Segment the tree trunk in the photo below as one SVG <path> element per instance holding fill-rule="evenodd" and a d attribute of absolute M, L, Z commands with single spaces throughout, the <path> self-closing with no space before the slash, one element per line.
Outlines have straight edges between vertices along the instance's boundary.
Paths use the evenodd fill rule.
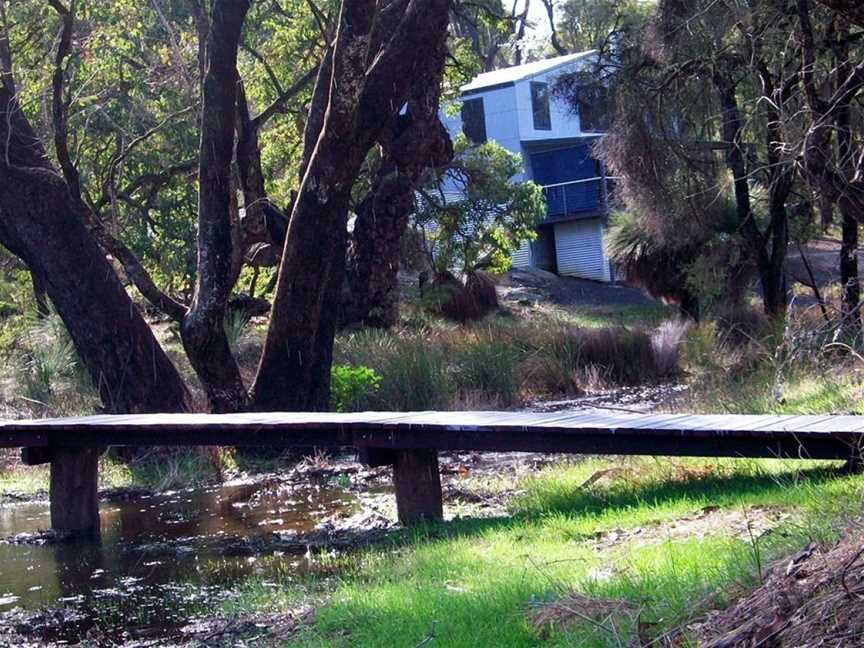
<path fill-rule="evenodd" d="M 840 256 L 840 272 L 842 292 L 842 313 L 844 329 L 853 334 L 857 333 L 861 330 L 860 301 L 860 285 L 858 267 L 858 253 L 859 227 L 858 222 L 847 213 L 842 214 L 842 240 Z"/>
<path fill-rule="evenodd" d="M 758 272 L 763 295 L 763 304 L 766 314 L 773 319 L 785 316 L 787 304 L 787 286 L 785 274 L 786 245 L 788 241 L 788 226 L 785 202 L 788 191 L 784 194 L 786 178 L 773 178 L 770 203 L 771 221 L 769 228 L 772 243 L 770 252 L 766 250 L 766 235 L 760 231 L 753 214 L 752 209 L 743 135 L 743 123 L 737 101 L 735 84 L 718 72 L 714 73 L 714 84 L 718 91 L 722 111 L 721 118 L 721 133 L 726 147 L 726 164 L 733 178 L 733 185 L 738 223 L 746 238 L 746 243 Z M 783 180 L 783 186 L 777 184 Z"/>
<path fill-rule="evenodd" d="M 233 159 L 236 106 L 238 94 L 237 51 L 244 18 L 249 6 L 249 0 L 214 0 L 211 5 L 210 28 L 207 39 L 205 72 L 202 88 L 203 99 L 199 164 L 198 251 L 197 277 L 194 299 L 181 327 L 182 340 L 189 360 L 205 387 L 213 412 L 232 412 L 244 409 L 247 398 L 240 372 L 230 348 L 224 326 L 227 304 L 239 271 L 236 240 L 237 224 L 232 216 L 232 198 L 231 164 Z"/>
<path fill-rule="evenodd" d="M 0 242 L 23 260 L 40 281 L 69 332 L 77 352 L 99 391 L 104 409 L 111 413 L 185 411 L 188 407 L 188 392 L 175 368 L 159 346 L 150 329 L 126 293 L 113 270 L 69 202 L 69 195 L 64 181 L 49 168 L 4 166 L 0 170 Z"/>
<path fill-rule="evenodd" d="M 344 277 L 347 212 L 352 187 L 366 154 L 407 100 L 413 83 L 430 80 L 429 51 L 436 51 L 446 36 L 448 4 L 443 0 L 419 0 L 403 5 L 393 3 L 376 12 L 372 0 L 344 0 L 334 49 L 327 108 L 313 153 L 304 152 L 305 172 L 290 221 L 276 289 L 270 326 L 253 390 L 255 409 L 326 409 L 329 404 L 330 365 L 338 314 L 337 302 Z M 313 106 L 321 103 L 323 92 L 319 86 L 313 94 Z M 308 127 L 303 139 L 308 143 L 315 133 Z"/>
<path fill-rule="evenodd" d="M 338 296 L 344 272 L 347 212 L 352 185 L 371 143 L 370 134 L 356 132 L 356 115 L 362 92 L 374 5 L 371 0 L 344 0 L 340 14 L 339 27 L 331 62 L 324 60 L 313 97 L 313 104 L 322 107 L 324 92 L 320 84 L 327 83 L 326 118 L 310 115 L 310 121 L 320 120 L 320 134 L 316 136 L 308 123 L 305 135 L 304 175 L 289 223 L 267 337 L 252 392 L 257 410 L 326 410 L 329 406 L 330 369 L 336 325 Z M 309 143 L 315 137 L 314 153 L 309 154 Z"/>
<path fill-rule="evenodd" d="M 842 240 L 840 256 L 841 304 L 844 331 L 854 336 L 861 332 L 860 299 L 860 285 L 858 269 L 858 221 L 855 214 L 846 201 L 840 201 L 838 205 L 842 221 Z M 847 100 L 836 107 L 836 116 L 839 163 L 840 170 L 850 182 L 855 176 L 858 153 L 853 134 L 852 108 Z M 835 49 L 835 62 L 841 73 L 841 80 L 851 72 L 848 27 L 840 28 Z"/>
<path fill-rule="evenodd" d="M 390 160 L 386 159 L 374 180 L 370 195 L 359 205 L 347 257 L 347 292 L 342 302 L 342 325 L 359 324 L 372 327 L 387 328 L 397 324 L 399 315 L 398 274 L 401 249 L 400 242 L 414 204 L 413 196 L 414 185 L 405 174 L 401 174 Z"/>
<path fill-rule="evenodd" d="M 446 50 L 442 45 L 429 59 L 430 77 L 414 88 L 405 114 L 396 116 L 390 129 L 394 136 L 383 143 L 384 155 L 369 195 L 359 206 L 348 251 L 347 270 L 347 292 L 343 300 L 342 323 L 387 328 L 397 323 L 399 298 L 398 277 L 402 238 L 415 205 L 414 192 L 425 168 L 445 166 L 452 160 L 453 150 L 448 134 L 438 117 L 440 87 Z"/>
<path fill-rule="evenodd" d="M 104 410 L 110 413 L 177 412 L 189 409 L 189 395 L 183 381 L 159 345 L 85 225 L 83 216 L 65 181 L 51 167 L 43 148 L 17 104 L 10 74 L 5 76 L 0 88 L 0 138 L 6 144 L 0 167 L 0 242 L 24 261 L 55 307 L 69 333 L 78 354 L 100 394 Z M 92 449 L 63 451 L 54 456 L 51 481 L 53 529 L 80 535 L 98 533 L 97 465 L 99 451 Z"/>

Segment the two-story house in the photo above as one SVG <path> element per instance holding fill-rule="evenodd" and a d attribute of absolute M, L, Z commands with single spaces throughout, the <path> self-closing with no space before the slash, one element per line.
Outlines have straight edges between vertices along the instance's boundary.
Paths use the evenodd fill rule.
<path fill-rule="evenodd" d="M 507 149 L 523 157 L 526 178 L 542 186 L 547 204 L 546 219 L 538 226 L 538 239 L 524 245 L 513 257 L 514 267 L 532 266 L 560 274 L 607 282 L 612 280 L 612 271 L 604 249 L 603 237 L 608 211 L 608 184 L 601 164 L 592 157 L 591 145 L 603 132 L 595 122 L 598 116 L 585 109 L 577 113 L 552 91 L 557 77 L 563 73 L 573 72 L 587 65 L 591 51 L 539 61 L 481 74 L 461 89 L 461 115 L 441 117 L 453 137 L 461 131 L 474 142 L 494 140 Z"/>

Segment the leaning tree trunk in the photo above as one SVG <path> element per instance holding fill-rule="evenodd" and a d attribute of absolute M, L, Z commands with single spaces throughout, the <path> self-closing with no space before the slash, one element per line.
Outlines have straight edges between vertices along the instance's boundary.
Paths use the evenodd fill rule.
<path fill-rule="evenodd" d="M 50 299 L 69 332 L 77 351 L 99 391 L 105 410 L 111 413 L 177 411 L 188 409 L 188 395 L 185 385 L 122 286 L 114 271 L 88 231 L 70 196 L 66 183 L 52 168 L 35 133 L 6 87 L 0 85 L 0 140 L 6 143 L 6 154 L 0 160 L 0 242 L 24 261 Z"/>
<path fill-rule="evenodd" d="M 202 88 L 203 99 L 199 161 L 198 248 L 197 279 L 192 305 L 182 323 L 181 331 L 184 347 L 192 365 L 205 387 L 212 411 L 229 412 L 245 409 L 246 391 L 224 328 L 227 303 L 239 273 L 237 235 L 238 226 L 232 217 L 232 197 L 231 164 L 233 159 L 236 106 L 238 93 L 237 52 L 242 27 L 250 0 L 214 0 L 211 5 L 210 28 L 207 40 L 205 73 Z"/>
<path fill-rule="evenodd" d="M 255 409 L 326 409 L 329 404 L 330 367 L 338 313 L 337 302 L 344 277 L 347 211 L 352 186 L 368 151 L 407 100 L 412 82 L 424 78 L 429 82 L 428 53 L 437 49 L 446 37 L 447 7 L 446 0 L 415 0 L 404 5 L 393 3 L 376 12 L 376 5 L 369 0 L 344 0 L 332 60 L 332 74 L 327 80 L 329 93 L 323 120 L 313 109 L 309 120 L 323 124 L 317 139 L 307 126 L 306 144 L 315 139 L 315 148 L 304 151 L 304 176 L 292 214 L 277 284 L 270 326 L 253 390 Z M 323 73 L 313 96 L 313 107 L 321 104 Z"/>
<path fill-rule="evenodd" d="M 343 299 L 342 325 L 356 324 L 384 328 L 395 325 L 398 320 L 399 289 L 398 278 L 401 250 L 401 240 L 415 206 L 414 193 L 424 169 L 444 166 L 452 160 L 453 148 L 448 134 L 438 117 L 440 87 L 446 51 L 442 43 L 434 56 L 430 54 L 428 61 L 430 79 L 421 76 L 422 82 L 413 89 L 413 96 L 404 115 L 397 115 L 388 131 L 393 133 L 392 139 L 383 142 L 384 158 L 375 178 L 369 195 L 359 206 L 347 258 L 347 291 Z"/>
<path fill-rule="evenodd" d="M 0 85 L 0 141 L 5 142 L 5 153 L 0 160 L 0 243 L 23 260 L 45 291 L 68 330 L 76 350 L 100 395 L 104 410 L 109 413 L 177 412 L 189 409 L 189 394 L 180 376 L 159 345 L 85 225 L 84 218 L 64 179 L 53 170 L 37 137 L 21 111 L 8 82 Z M 84 449 L 58 453 L 52 460 L 52 524 L 55 530 L 81 535 L 99 534 L 99 523 L 96 486 L 97 449 Z"/>

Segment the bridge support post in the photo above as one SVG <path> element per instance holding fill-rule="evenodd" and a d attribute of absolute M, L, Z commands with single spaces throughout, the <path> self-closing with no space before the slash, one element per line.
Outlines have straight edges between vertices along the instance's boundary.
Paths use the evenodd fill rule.
<path fill-rule="evenodd" d="M 426 521 L 439 521 L 443 519 L 443 504 L 437 451 L 429 449 L 396 450 L 394 456 L 393 475 L 399 521 L 405 526 Z"/>
<path fill-rule="evenodd" d="M 80 449 L 56 448 L 52 454 L 50 476 L 50 509 L 52 530 L 77 537 L 98 536 L 100 532 L 100 523 L 98 503 L 98 461 L 101 451 L 95 448 Z"/>

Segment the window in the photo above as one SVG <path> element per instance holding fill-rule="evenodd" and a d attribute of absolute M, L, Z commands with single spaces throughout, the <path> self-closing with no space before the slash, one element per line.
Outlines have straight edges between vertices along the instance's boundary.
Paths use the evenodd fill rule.
<path fill-rule="evenodd" d="M 466 100 L 462 103 L 461 115 L 463 132 L 469 140 L 475 143 L 485 143 L 487 138 L 486 132 L 484 106 L 482 97 L 474 99 Z"/>
<path fill-rule="evenodd" d="M 610 120 L 609 99 L 607 89 L 601 85 L 581 86 L 577 92 L 577 102 L 580 121 L 580 130 L 587 132 L 602 132 L 608 130 Z"/>
<path fill-rule="evenodd" d="M 531 82 L 530 86 L 531 94 L 534 130 L 551 130 L 551 126 L 550 105 L 548 87 L 547 83 L 537 82 Z"/>

